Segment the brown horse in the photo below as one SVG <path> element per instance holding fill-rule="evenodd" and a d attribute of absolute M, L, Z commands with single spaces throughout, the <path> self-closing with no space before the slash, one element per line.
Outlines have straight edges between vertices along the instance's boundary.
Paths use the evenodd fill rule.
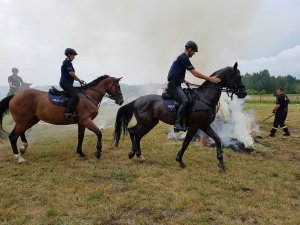
<path fill-rule="evenodd" d="M 3 99 L 0 103 L 0 122 L 1 128 L 3 131 L 2 123 L 3 117 L 6 111 L 9 110 L 15 122 L 15 127 L 9 135 L 9 139 L 11 144 L 14 155 L 18 163 L 26 162 L 21 155 L 25 153 L 28 145 L 25 135 L 25 131 L 36 124 L 41 120 L 54 125 L 61 125 L 78 124 L 78 139 L 77 152 L 81 157 L 85 156 L 82 150 L 82 144 L 84 137 L 85 128 L 87 128 L 96 134 L 98 140 L 96 148 L 97 150 L 95 154 L 98 159 L 100 159 L 102 146 L 102 134 L 99 128 L 93 123 L 93 119 L 97 116 L 99 105 L 102 99 L 107 93 L 108 97 L 114 100 L 117 105 L 122 105 L 123 101 L 123 96 L 120 87 L 119 82 L 122 78 L 116 78 L 104 75 L 85 85 L 78 89 L 79 102 L 76 107 L 76 111 L 78 116 L 77 120 L 68 119 L 63 116 L 67 108 L 54 105 L 49 102 L 48 93 L 33 89 L 28 89 L 14 95 L 9 96 Z M 19 153 L 17 146 L 17 142 L 19 135 L 23 143 Z"/>
<path fill-rule="evenodd" d="M 247 94 L 241 79 L 240 72 L 237 68 L 237 63 L 235 63 L 234 67 L 227 67 L 212 74 L 221 79 L 221 83 L 216 84 L 205 81 L 199 88 L 193 90 L 194 102 L 192 108 L 199 108 L 196 110 L 191 110 L 191 111 L 188 117 L 188 125 L 189 129 L 183 142 L 181 150 L 178 153 L 176 159 L 182 168 L 185 168 L 186 166 L 182 159 L 184 153 L 193 137 L 199 128 L 203 131 L 215 141 L 217 149 L 217 157 L 219 161 L 218 166 L 223 170 L 225 170 L 225 166 L 223 160 L 221 141 L 217 134 L 213 130 L 209 125 L 214 121 L 216 113 L 216 106 L 219 100 L 223 88 L 226 88 L 227 93 L 230 92 L 237 95 L 240 98 L 244 98 Z M 115 125 L 114 140 L 117 147 L 122 133 L 129 132 L 132 143 L 132 150 L 128 155 L 130 160 L 134 155 L 143 160 L 141 153 L 140 142 L 143 136 L 147 134 L 152 129 L 161 121 L 174 126 L 176 116 L 176 112 L 169 112 L 165 106 L 163 96 L 155 95 L 149 95 L 140 97 L 134 101 L 123 106 L 118 111 Z M 128 125 L 133 116 L 134 113 L 137 123 L 135 126 L 128 128 Z"/>

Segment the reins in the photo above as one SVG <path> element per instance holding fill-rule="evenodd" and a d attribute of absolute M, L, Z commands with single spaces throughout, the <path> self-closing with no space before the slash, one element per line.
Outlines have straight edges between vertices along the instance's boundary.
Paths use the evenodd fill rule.
<path fill-rule="evenodd" d="M 90 98 L 89 97 L 86 92 L 87 91 L 82 88 L 83 86 L 84 85 L 80 84 L 81 86 L 80 87 L 81 91 L 88 100 L 90 100 L 99 110 L 100 105 L 100 101 L 99 104 L 97 104 Z M 94 90 L 101 94 L 104 94 L 100 92 L 98 92 L 100 91 Z"/>
<path fill-rule="evenodd" d="M 92 87 L 88 87 L 90 86 L 79 84 L 81 85 L 80 87 L 81 91 L 88 100 L 89 100 L 99 109 L 101 102 L 101 101 L 97 104 L 87 95 L 86 90 L 89 89 L 96 92 L 102 96 L 102 98 L 105 97 L 109 98 L 113 100 L 114 100 L 117 98 L 107 93 L 108 92 L 111 90 L 115 83 L 115 81 L 114 81 L 109 89 L 105 92 L 104 93 Z"/>
<path fill-rule="evenodd" d="M 230 97 L 232 101 L 233 97 L 233 96 L 236 91 L 236 88 L 234 88 L 222 87 L 218 85 L 217 86 L 207 85 L 203 85 L 205 86 L 194 84 L 190 84 L 198 87 L 195 89 L 207 88 L 216 89 L 220 91 L 221 92 L 226 92 L 229 98 Z M 202 99 L 200 95 L 198 95 L 202 92 L 197 93 L 193 92 L 193 98 L 194 100 L 198 100 L 202 102 L 212 108 L 214 108 L 216 109 L 216 113 L 218 112 L 220 105 L 220 99 L 218 102 L 216 106 L 211 105 L 211 103 L 207 102 L 204 96 Z M 188 88 L 192 89 L 188 83 L 185 84 L 189 87 Z"/>

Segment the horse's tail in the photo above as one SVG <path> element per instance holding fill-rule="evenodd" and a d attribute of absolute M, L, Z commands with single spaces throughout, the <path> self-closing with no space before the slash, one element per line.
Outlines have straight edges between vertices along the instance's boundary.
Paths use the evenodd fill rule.
<path fill-rule="evenodd" d="M 115 146 L 117 147 L 119 143 L 122 132 L 124 133 L 122 134 L 126 134 L 127 132 L 128 125 L 131 120 L 133 116 L 134 109 L 133 104 L 134 106 L 135 101 L 133 101 L 123 106 L 118 110 L 115 123 L 114 138 Z"/>
<path fill-rule="evenodd" d="M 15 96 L 13 95 L 9 95 L 11 96 L 8 96 L 0 101 L 0 124 L 1 130 L 5 132 L 2 125 L 3 125 L 3 118 L 5 114 L 8 110 L 9 108 L 9 104 L 10 100 Z M 1 136 L 1 131 L 0 134 Z"/>

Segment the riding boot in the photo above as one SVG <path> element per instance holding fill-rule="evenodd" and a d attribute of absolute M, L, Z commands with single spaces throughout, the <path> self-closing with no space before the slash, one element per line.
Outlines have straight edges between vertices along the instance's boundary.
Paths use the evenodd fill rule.
<path fill-rule="evenodd" d="M 188 129 L 185 127 L 183 121 L 184 123 L 185 115 L 185 111 L 186 111 L 184 106 L 182 105 L 181 105 L 178 110 L 176 119 L 174 127 L 174 132 L 185 131 Z"/>
<path fill-rule="evenodd" d="M 269 135 L 271 137 L 275 137 L 276 129 L 274 128 L 272 128 Z"/>
<path fill-rule="evenodd" d="M 69 99 L 68 103 L 67 104 L 67 112 L 64 114 L 65 118 L 72 119 L 76 119 L 77 117 L 76 113 L 74 111 L 74 103 L 73 99 Z"/>
<path fill-rule="evenodd" d="M 287 127 L 283 128 L 283 129 L 285 133 L 283 136 L 290 136 L 290 133 Z"/>

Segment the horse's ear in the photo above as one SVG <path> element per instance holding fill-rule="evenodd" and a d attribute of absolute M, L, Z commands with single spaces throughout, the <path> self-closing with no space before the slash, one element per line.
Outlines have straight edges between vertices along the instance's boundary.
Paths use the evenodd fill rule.
<path fill-rule="evenodd" d="M 234 72 L 235 70 L 236 72 L 238 65 L 237 61 L 234 65 L 233 70 L 234 68 Z"/>
<path fill-rule="evenodd" d="M 121 78 L 117 78 L 118 82 L 119 81 L 124 77 L 119 77 Z"/>

